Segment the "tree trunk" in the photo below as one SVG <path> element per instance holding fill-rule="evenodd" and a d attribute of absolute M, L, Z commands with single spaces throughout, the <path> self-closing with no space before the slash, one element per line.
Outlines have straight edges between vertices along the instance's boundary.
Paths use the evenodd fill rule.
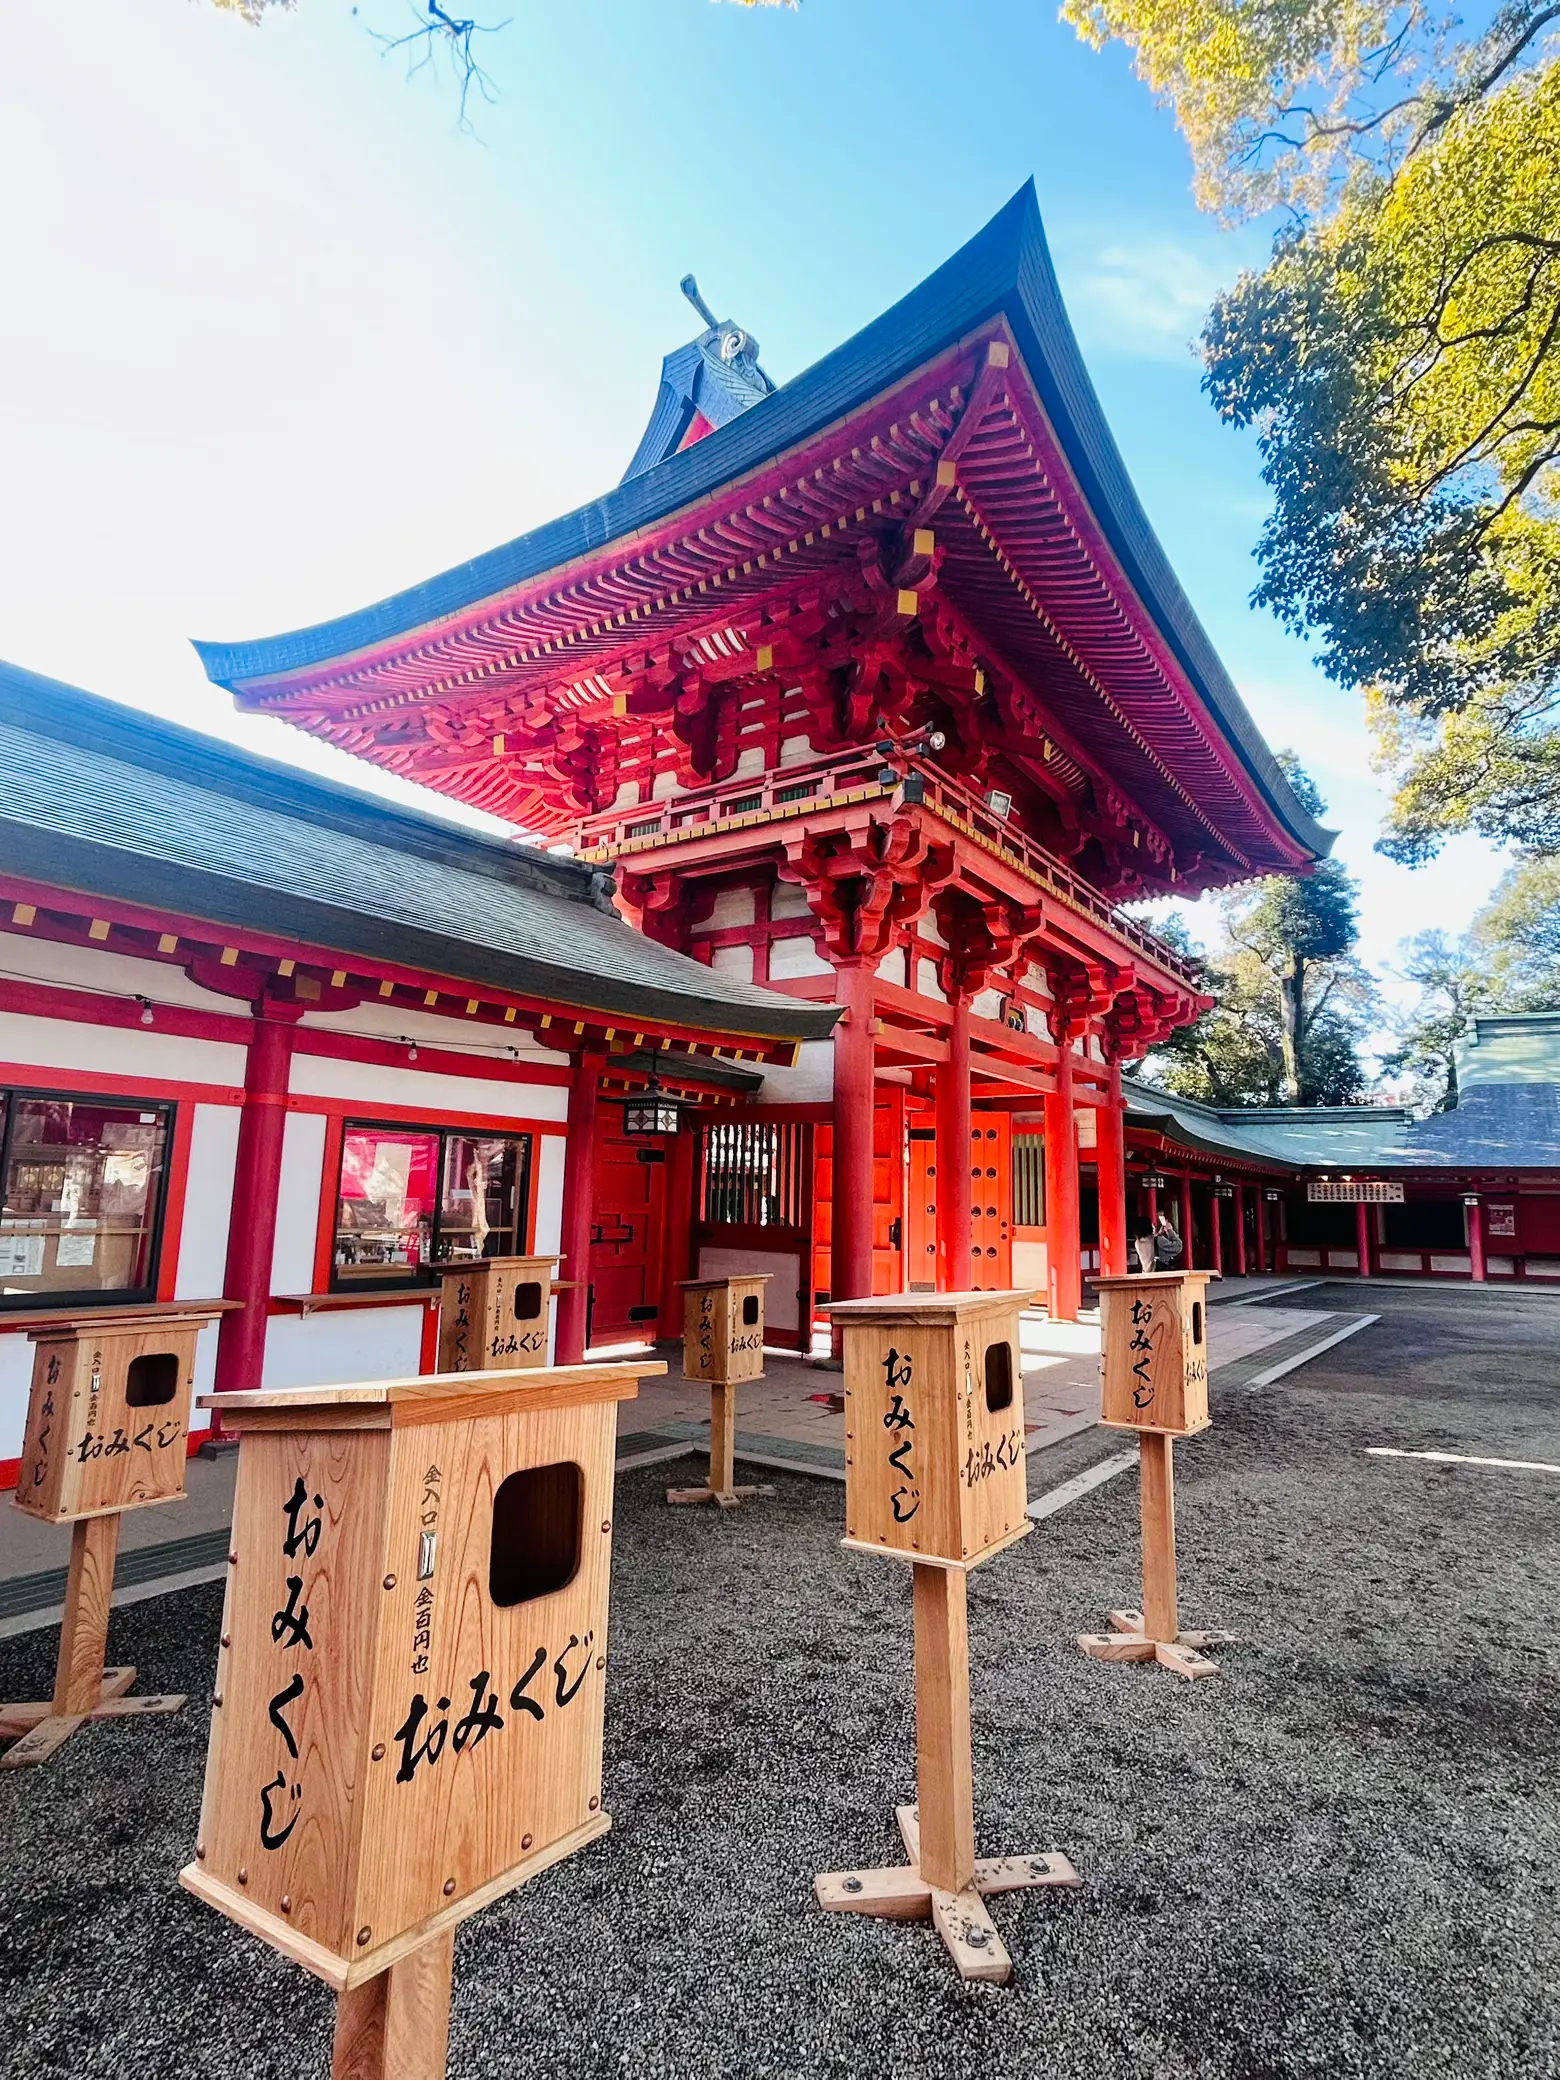
<path fill-rule="evenodd" d="M 1303 1008 L 1304 962 L 1299 956 L 1292 956 L 1281 978 L 1281 1023 L 1283 1067 L 1286 1102 L 1292 1106 L 1300 1105 L 1303 1067 Z"/>

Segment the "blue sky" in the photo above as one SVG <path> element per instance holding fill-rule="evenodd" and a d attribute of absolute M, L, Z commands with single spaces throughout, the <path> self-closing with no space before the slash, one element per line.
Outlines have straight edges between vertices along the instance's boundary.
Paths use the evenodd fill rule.
<path fill-rule="evenodd" d="M 9 406 L 0 425 L 0 656 L 281 755 L 364 779 L 281 726 L 240 718 L 204 679 L 186 639 L 267 634 L 358 606 L 549 518 L 616 482 L 649 413 L 661 355 L 694 329 L 677 281 L 691 268 L 712 305 L 757 333 L 770 374 L 785 381 L 934 269 L 1033 174 L 1065 295 L 1109 419 L 1171 560 L 1270 742 L 1299 750 L 1329 799 L 1342 857 L 1364 883 L 1365 953 L 1379 964 L 1415 929 L 1462 927 L 1501 869 L 1489 847 L 1461 840 L 1432 868 L 1409 874 L 1371 852 L 1382 806 L 1356 699 L 1329 686 L 1300 645 L 1247 605 L 1265 496 L 1250 443 L 1222 428 L 1201 395 L 1190 344 L 1210 296 L 1265 250 L 1261 230 L 1222 231 L 1191 205 L 1185 149 L 1118 53 L 1089 53 L 1042 0 L 805 0 L 799 13 L 679 0 L 496 0 L 485 56 L 501 96 L 462 137 L 447 82 L 413 81 L 369 37 L 408 22 L 408 0 L 305 0 L 254 30 L 196 0 L 76 0 L 10 16 L 0 94 L 0 172 L 12 206 L 0 223 L 0 381 Z"/>

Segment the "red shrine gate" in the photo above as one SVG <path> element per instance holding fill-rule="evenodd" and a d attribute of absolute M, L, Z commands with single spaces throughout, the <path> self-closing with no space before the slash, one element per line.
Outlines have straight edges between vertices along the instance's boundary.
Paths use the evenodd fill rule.
<path fill-rule="evenodd" d="M 816 368 L 776 390 L 740 326 L 715 324 L 665 362 L 655 411 L 624 485 L 585 509 L 361 614 L 267 642 L 203 650 L 208 670 L 243 700 L 391 770 L 499 814 L 615 874 L 619 906 L 650 937 L 707 961 L 727 989 L 749 987 L 841 1007 L 832 1040 L 804 1042 L 790 1068 L 731 1072 L 734 1107 L 707 1114 L 697 1167 L 679 1135 L 658 1163 L 608 1137 L 605 1094 L 595 1160 L 574 1159 L 575 1235 L 589 1206 L 589 1262 L 563 1266 L 595 1287 L 595 1336 L 674 1325 L 673 1280 L 695 1269 L 770 1269 L 769 1324 L 805 1345 L 816 1300 L 913 1285 L 1043 1284 L 1058 1316 L 1079 1307 L 1088 1155 L 1100 1260 L 1117 1272 L 1127 1256 L 1121 1070 L 1200 1008 L 1196 971 L 1118 906 L 1133 898 L 1195 893 L 1262 873 L 1306 870 L 1330 842 L 1293 797 L 1185 601 L 1133 494 L 1076 350 L 1027 188 L 960 255 Z M 580 1055 L 580 1095 L 644 1085 L 643 1036 L 614 1028 L 604 1057 Z"/>

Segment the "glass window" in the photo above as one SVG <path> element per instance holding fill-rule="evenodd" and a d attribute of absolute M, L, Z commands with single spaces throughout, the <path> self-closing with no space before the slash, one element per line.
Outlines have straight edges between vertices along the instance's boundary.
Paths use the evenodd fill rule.
<path fill-rule="evenodd" d="M 347 1123 L 344 1135 L 333 1263 L 333 1285 L 430 1283 L 444 1263 L 521 1253 L 529 1196 L 530 1136 L 492 1136 L 424 1128 Z"/>
<path fill-rule="evenodd" d="M 0 1307 L 19 1307 L 100 1295 L 129 1299 L 153 1297 L 172 1106 L 12 1091 L 0 1097 L 3 1152 L 0 1161 Z"/>

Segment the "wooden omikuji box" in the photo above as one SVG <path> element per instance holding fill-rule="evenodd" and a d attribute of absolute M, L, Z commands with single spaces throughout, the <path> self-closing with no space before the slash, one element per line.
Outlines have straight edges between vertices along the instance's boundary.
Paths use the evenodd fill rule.
<path fill-rule="evenodd" d="M 836 1303 L 826 1311 L 844 1326 L 844 1375 L 846 1406 L 846 1545 L 958 1568 L 971 1567 L 1028 1531 L 1022 1374 L 1018 1339 L 1019 1313 L 1035 1296 L 1028 1290 L 898 1295 Z"/>
<path fill-rule="evenodd" d="M 189 1889 L 342 1991 L 359 1985 L 602 1832 L 602 1755 L 616 1407 L 664 1364 L 643 1361 L 223 1395 L 222 1420 L 241 1437 L 230 1563 L 198 1848 L 180 1879 Z"/>
<path fill-rule="evenodd" d="M 687 1380 L 731 1386 L 763 1377 L 764 1288 L 770 1275 L 764 1274 L 684 1281 L 684 1372 Z"/>
<path fill-rule="evenodd" d="M 439 1325 L 437 1368 L 440 1374 L 499 1368 L 524 1371 L 547 1365 L 549 1306 L 557 1256 L 478 1259 L 443 1272 Z"/>
<path fill-rule="evenodd" d="M 1101 1296 L 1102 1360 L 1102 1423 L 1172 1436 L 1193 1434 L 1209 1426 L 1206 1286 L 1214 1274 L 1206 1271 L 1180 1271 L 1094 1279 Z"/>
<path fill-rule="evenodd" d="M 169 1314 L 109 1323 L 85 1315 L 31 1331 L 36 1352 L 15 1502 L 24 1512 L 50 1522 L 77 1520 L 180 1499 L 185 1493 L 188 1430 L 197 1342 L 212 1313 Z"/>

